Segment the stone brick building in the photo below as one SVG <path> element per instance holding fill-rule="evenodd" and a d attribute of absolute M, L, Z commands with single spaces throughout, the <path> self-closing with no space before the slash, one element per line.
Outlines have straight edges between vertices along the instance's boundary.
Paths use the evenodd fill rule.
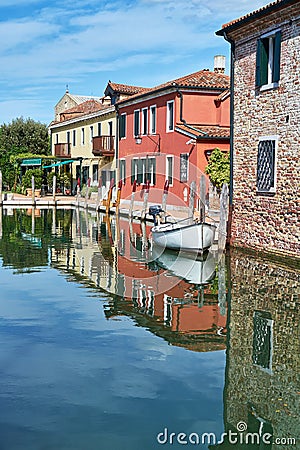
<path fill-rule="evenodd" d="M 231 150 L 232 173 L 230 202 L 231 220 L 231 243 L 236 246 L 249 247 L 276 253 L 300 256 L 300 150 L 300 135 L 299 131 L 300 113 L 300 2 L 296 0 L 277 0 L 258 10 L 224 25 L 217 33 L 225 38 L 231 45 L 232 63 L 231 61 L 232 105 L 231 117 L 232 123 Z"/>

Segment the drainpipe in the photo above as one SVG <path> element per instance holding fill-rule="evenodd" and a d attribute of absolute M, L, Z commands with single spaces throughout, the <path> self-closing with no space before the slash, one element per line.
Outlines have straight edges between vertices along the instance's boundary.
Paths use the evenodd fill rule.
<path fill-rule="evenodd" d="M 228 222 L 227 239 L 227 243 L 231 244 L 231 229 L 232 223 L 233 201 L 233 161 L 234 139 L 233 133 L 234 129 L 234 74 L 235 52 L 235 44 L 233 40 L 226 34 L 226 31 L 223 31 L 223 36 L 226 41 L 230 44 L 231 55 L 230 76 L 230 173 L 229 196 L 229 209 Z"/>
<path fill-rule="evenodd" d="M 118 168 L 119 170 L 119 117 L 120 117 L 119 113 L 119 109 L 118 105 L 115 105 L 116 113 L 116 130 L 115 147 L 115 151 L 116 169 L 116 185 L 118 185 L 120 176 L 119 172 Z"/>
<path fill-rule="evenodd" d="M 192 130 L 197 132 L 198 133 L 200 132 L 203 136 L 207 135 L 207 133 L 196 128 L 188 124 L 187 123 L 185 119 L 183 117 L 183 95 L 178 86 L 177 87 L 177 95 L 179 96 L 180 100 L 180 121 L 183 125 Z M 199 134 L 197 137 L 201 137 Z"/>

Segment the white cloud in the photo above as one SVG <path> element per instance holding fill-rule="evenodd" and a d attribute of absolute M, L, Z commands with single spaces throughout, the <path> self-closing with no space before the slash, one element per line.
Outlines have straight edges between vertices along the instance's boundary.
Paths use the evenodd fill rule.
<path fill-rule="evenodd" d="M 27 17 L 0 21 L 0 37 L 2 44 L 0 50 L 1 67 L 0 78 L 0 98 L 7 97 L 7 87 L 15 87 L 8 94 L 17 95 L 25 88 L 39 85 L 44 87 L 44 95 L 40 94 L 39 102 L 45 101 L 49 83 L 58 87 L 74 79 L 86 91 L 91 91 L 87 85 L 89 79 L 96 74 L 104 74 L 99 79 L 98 92 L 102 93 L 105 86 L 100 84 L 101 80 L 109 79 L 112 71 L 116 74 L 115 79 L 121 82 L 151 86 L 176 77 L 204 67 L 211 67 L 214 53 L 227 51 L 228 45 L 223 39 L 215 36 L 215 32 L 223 24 L 265 4 L 264 0 L 251 1 L 251 9 L 247 0 L 216 0 L 210 3 L 203 0 L 169 0 L 103 1 L 89 0 L 83 4 L 78 0 L 63 0 L 59 3 L 53 2 L 45 8 L 43 1 L 33 0 L 25 3 L 34 4 L 33 10 L 28 6 Z M 13 0 L 3 0 L 0 6 L 9 6 L 19 2 Z M 53 106 L 58 99 L 53 98 Z M 132 75 L 128 80 L 130 70 Z"/>

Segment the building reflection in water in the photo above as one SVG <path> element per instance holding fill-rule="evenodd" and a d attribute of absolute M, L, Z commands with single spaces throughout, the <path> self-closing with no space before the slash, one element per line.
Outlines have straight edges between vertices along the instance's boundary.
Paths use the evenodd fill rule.
<path fill-rule="evenodd" d="M 231 296 L 224 399 L 224 422 L 225 432 L 237 431 L 241 426 L 245 428 L 244 434 L 244 444 L 239 444 L 238 448 L 253 449 L 274 448 L 279 449 L 298 448 L 293 441 L 299 434 L 299 317 L 300 271 L 275 262 L 263 260 L 245 253 L 234 250 L 230 256 Z M 221 444 L 209 448 L 237 448 L 236 444 L 230 443 L 227 435 Z M 247 433 L 256 433 L 251 444 L 245 445 L 245 437 Z M 272 437 L 263 442 L 261 435 L 271 433 Z M 260 436 L 259 443 L 255 440 Z"/>

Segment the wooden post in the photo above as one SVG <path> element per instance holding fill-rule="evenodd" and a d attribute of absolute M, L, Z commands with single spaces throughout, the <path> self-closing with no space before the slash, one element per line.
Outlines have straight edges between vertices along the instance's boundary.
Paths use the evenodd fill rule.
<path fill-rule="evenodd" d="M 200 178 L 200 206 L 199 204 L 200 212 L 200 220 L 201 222 L 205 221 L 205 207 L 206 191 L 207 187 L 206 178 L 204 174 L 202 174 Z"/>
<path fill-rule="evenodd" d="M 169 180 L 166 180 L 164 185 L 164 189 L 162 199 L 162 208 L 163 212 L 161 214 L 161 218 L 165 221 L 167 206 L 167 199 L 169 187 Z"/>
<path fill-rule="evenodd" d="M 196 185 L 195 181 L 192 181 L 190 187 L 189 205 L 188 216 L 189 218 L 193 219 L 194 215 L 195 201 Z"/>
<path fill-rule="evenodd" d="M 3 203 L 2 190 L 2 171 L 0 171 L 0 205 L 4 204 Z"/>
<path fill-rule="evenodd" d="M 114 179 L 113 177 L 110 183 L 110 187 L 108 192 L 108 196 L 106 206 L 106 215 L 108 215 L 110 210 L 110 206 L 112 197 L 112 193 L 114 185 Z"/>
<path fill-rule="evenodd" d="M 147 180 L 146 184 L 144 187 L 144 196 L 143 207 L 141 213 L 141 220 L 145 220 L 146 216 L 147 208 L 148 204 L 148 200 L 150 187 L 150 182 L 151 181 Z"/>
<path fill-rule="evenodd" d="M 220 218 L 218 234 L 218 249 L 220 250 L 224 250 L 226 245 L 226 230 L 227 226 L 228 210 L 228 186 L 225 182 L 222 187 L 222 189 L 220 199 Z"/>
<path fill-rule="evenodd" d="M 132 218 L 134 202 L 134 199 L 137 185 L 137 181 L 135 180 L 134 180 L 132 188 L 131 201 L 130 200 L 129 214 L 129 218 Z"/>
<path fill-rule="evenodd" d="M 91 178 L 88 178 L 87 183 L 86 189 L 85 200 L 85 208 L 87 208 L 88 204 L 89 193 L 90 189 Z"/>
<path fill-rule="evenodd" d="M 101 199 L 102 195 L 101 197 L 102 189 L 102 180 L 103 179 L 99 178 L 98 183 L 97 197 L 96 208 L 97 212 L 99 209 Z"/>
<path fill-rule="evenodd" d="M 53 200 L 55 204 L 56 198 L 56 183 L 57 179 L 55 174 L 53 178 Z"/>
<path fill-rule="evenodd" d="M 223 253 L 218 263 L 218 305 L 220 309 L 220 314 L 225 317 L 226 311 L 226 286 L 225 265 L 225 254 Z"/>
<path fill-rule="evenodd" d="M 121 197 L 121 193 L 123 184 L 122 180 L 119 180 L 117 193 L 116 204 L 116 214 L 120 213 L 119 212 L 120 201 Z"/>
<path fill-rule="evenodd" d="M 34 176 L 32 176 L 32 203 L 34 206 L 35 202 L 35 183 Z"/>

